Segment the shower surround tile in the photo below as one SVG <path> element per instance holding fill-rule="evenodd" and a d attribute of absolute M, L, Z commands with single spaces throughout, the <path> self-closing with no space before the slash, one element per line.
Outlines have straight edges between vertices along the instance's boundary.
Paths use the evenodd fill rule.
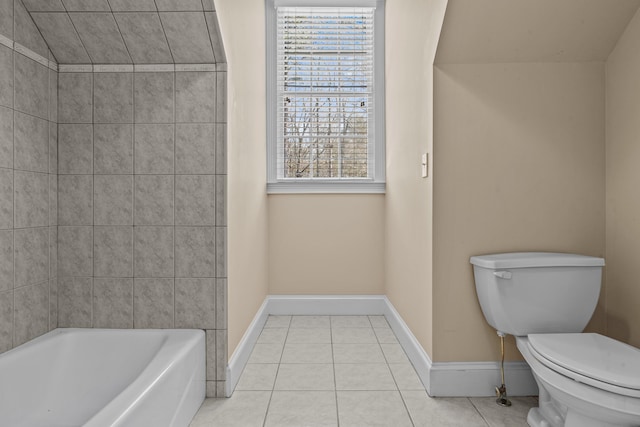
<path fill-rule="evenodd" d="M 215 121 L 216 85 L 216 72 L 183 72 L 176 74 L 176 120 L 181 123 L 204 122 L 211 122 Z"/>
<path fill-rule="evenodd" d="M 141 124 L 135 126 L 135 174 L 173 174 L 175 160 L 174 151 L 174 142 L 175 126 L 172 124 Z"/>
<path fill-rule="evenodd" d="M 135 208 L 134 225 L 174 225 L 174 176 L 170 175 L 137 175 L 135 178 Z"/>
<path fill-rule="evenodd" d="M 2 40 L 0 47 L 0 352 L 8 350 L 48 331 L 50 326 L 51 304 L 58 295 L 51 293 L 50 284 L 57 274 L 55 232 L 57 220 L 55 213 L 57 197 L 57 169 L 52 167 L 52 159 L 57 163 L 57 144 L 51 135 L 57 135 L 55 110 L 51 107 L 56 98 L 57 82 L 51 91 L 50 83 L 58 78 L 48 67 L 49 49 L 31 20 L 21 1 L 0 0 L 0 33 Z"/>
<path fill-rule="evenodd" d="M 201 1 L 202 0 L 155 0 L 159 11 L 202 11 L 203 7 Z"/>
<path fill-rule="evenodd" d="M 14 168 L 19 170 L 48 173 L 49 168 L 49 121 L 15 111 L 14 118 Z"/>
<path fill-rule="evenodd" d="M 49 174 L 58 174 L 58 124 L 49 121 Z"/>
<path fill-rule="evenodd" d="M 14 87 L 14 55 L 12 49 L 2 45 L 0 45 L 0 105 L 13 108 L 13 99 L 14 95 L 13 91 Z M 4 15 L 0 10 L 0 16 Z"/>
<path fill-rule="evenodd" d="M 134 82 L 135 91 L 134 93 L 135 123 L 173 123 L 174 119 L 174 73 L 167 73 L 159 72 L 157 73 L 135 73 L 134 77 L 135 83 Z"/>
<path fill-rule="evenodd" d="M 28 12 L 20 1 L 16 1 L 14 4 L 14 31 L 13 38 L 15 42 L 27 48 L 45 58 L 48 56 L 48 46 L 40 34 L 34 22 L 30 17 Z"/>
<path fill-rule="evenodd" d="M 133 277 L 133 226 L 105 226 L 105 227 L 94 227 L 94 275 L 97 277 Z"/>
<path fill-rule="evenodd" d="M 89 124 L 62 124 L 58 126 L 58 173 L 63 174 L 93 174 L 93 126 Z"/>
<path fill-rule="evenodd" d="M 133 73 L 94 73 L 94 123 L 133 123 Z"/>
<path fill-rule="evenodd" d="M 58 219 L 60 225 L 93 225 L 93 185 L 94 177 L 91 175 L 60 175 L 58 178 Z"/>
<path fill-rule="evenodd" d="M 94 195 L 93 193 L 95 207 L 94 216 L 95 225 L 133 225 L 133 175 L 94 175 Z"/>
<path fill-rule="evenodd" d="M 216 224 L 216 220 L 215 216 L 216 212 L 216 189 L 215 176 L 211 175 L 176 175 L 175 202 L 176 225 L 207 225 L 212 226 Z"/>
<path fill-rule="evenodd" d="M 58 229 L 58 273 L 59 277 L 91 277 L 93 273 L 93 227 L 71 226 L 60 226 Z"/>
<path fill-rule="evenodd" d="M 14 230 L 0 230 L 0 292 L 1 292 L 13 289 L 14 285 L 14 255 L 13 242 Z"/>
<path fill-rule="evenodd" d="M 166 39 L 158 13 L 139 12 L 134 13 L 118 13 L 114 14 L 116 20 L 130 54 L 135 64 L 152 64 L 173 63 L 172 56 Z M 155 10 L 155 6 L 152 1 L 150 6 Z"/>
<path fill-rule="evenodd" d="M 59 167 L 57 204 L 60 224 L 57 237 L 58 269 L 57 305 L 49 305 L 57 324 L 69 326 L 156 328 L 197 328 L 207 330 L 207 389 L 209 394 L 224 394 L 227 341 L 226 221 L 225 128 L 216 123 L 216 108 L 225 92 L 220 86 L 215 66 L 177 66 L 171 65 L 162 70 L 139 71 L 140 67 L 88 66 L 94 73 L 68 69 L 58 75 L 58 115 L 60 122 Z M 135 13 L 115 13 L 118 22 L 136 18 Z M 126 34 L 123 40 L 144 35 L 145 28 L 136 28 L 137 34 Z"/>
<path fill-rule="evenodd" d="M 215 252 L 215 227 L 176 227 L 175 232 L 175 254 L 176 276 L 193 278 L 200 277 L 216 277 Z"/>
<path fill-rule="evenodd" d="M 14 226 L 17 228 L 45 226 L 49 225 L 49 175 L 45 173 L 39 173 L 18 171 L 14 171 L 14 215 L 15 213 Z"/>
<path fill-rule="evenodd" d="M 58 78 L 58 119 L 59 123 L 92 123 L 93 73 L 59 73 Z"/>
<path fill-rule="evenodd" d="M 174 227 L 135 227 L 134 232 L 134 277 L 141 277 L 154 278 L 161 277 L 174 277 Z"/>
<path fill-rule="evenodd" d="M 125 329 L 133 327 L 133 279 L 129 278 L 94 278 L 93 301 L 94 327 L 99 328 L 112 328 Z"/>
<path fill-rule="evenodd" d="M 58 279 L 58 327 L 92 327 L 93 316 L 92 309 L 93 279 L 89 277 L 67 277 Z"/>
<path fill-rule="evenodd" d="M 0 106 L 0 168 L 13 168 L 13 117 L 14 113 L 12 109 L 3 107 Z"/>
<path fill-rule="evenodd" d="M 33 115 L 42 119 L 48 119 L 48 100 L 49 96 L 48 85 L 48 68 L 20 54 L 14 54 L 15 66 L 15 78 L 14 82 L 15 98 L 14 110 Z"/>
<path fill-rule="evenodd" d="M 110 10 L 107 0 L 62 0 L 67 11 L 96 11 L 105 12 Z"/>
<path fill-rule="evenodd" d="M 10 169 L 0 169 L 0 229 L 9 229 L 13 228 L 14 210 L 14 186 L 13 171 Z"/>
<path fill-rule="evenodd" d="M 134 326 L 137 328 L 174 328 L 174 279 L 170 278 L 162 279 L 134 279 Z"/>
<path fill-rule="evenodd" d="M 94 136 L 94 174 L 133 174 L 133 124 L 95 124 L 93 128 Z"/>
<path fill-rule="evenodd" d="M 49 284 L 47 280 L 46 282 L 41 284 L 22 287 L 14 291 L 14 319 L 16 325 L 14 333 L 14 345 L 19 345 L 47 332 L 49 325 Z"/>
<path fill-rule="evenodd" d="M 207 36 L 209 34 L 205 18 L 203 13 L 189 12 L 160 12 L 160 18 L 175 62 L 180 63 L 213 63 L 214 59 L 212 47 L 210 40 Z"/>
<path fill-rule="evenodd" d="M 49 234 L 47 226 L 39 228 L 30 228 L 18 229 L 14 231 L 15 288 L 16 287 L 38 283 L 48 280 L 49 274 Z"/>
<path fill-rule="evenodd" d="M 176 173 L 183 174 L 212 174 L 216 173 L 215 144 L 216 137 L 214 124 L 177 124 L 176 129 Z"/>
<path fill-rule="evenodd" d="M 133 11 L 131 12 L 140 11 L 157 11 L 154 0 L 109 0 L 109 4 L 114 12 L 125 11 Z"/>
<path fill-rule="evenodd" d="M 0 0 L 0 34 L 13 40 L 13 20 L 14 16 L 13 12 L 14 6 L 14 0 Z"/>
<path fill-rule="evenodd" d="M 14 291 L 8 291 L 0 292 L 0 351 L 3 352 L 9 350 L 13 347 L 13 333 L 14 327 L 13 302 Z"/>
<path fill-rule="evenodd" d="M 86 13 L 71 13 L 70 18 L 87 52 L 94 63 L 103 64 L 113 63 L 118 64 L 128 64 L 132 63 L 131 59 L 127 51 L 113 15 L 110 13 L 93 13 L 93 11 Z M 76 3 L 79 5 L 92 3 L 84 1 Z M 105 10 L 109 11 L 108 3 Z M 102 0 L 106 5 L 106 0 Z"/>
<path fill-rule="evenodd" d="M 216 318 L 215 311 L 210 309 L 215 306 L 215 298 L 216 294 L 215 279 L 191 279 L 175 278 L 175 328 L 195 328 L 216 329 Z"/>
<path fill-rule="evenodd" d="M 60 0 L 23 0 L 23 3 L 28 11 L 32 12 L 35 11 L 56 11 L 61 12 L 66 10 Z"/>
<path fill-rule="evenodd" d="M 59 62 L 64 64 L 79 63 L 89 63 L 90 59 L 86 51 L 81 42 L 68 14 L 64 13 L 48 13 L 49 11 L 32 13 L 30 14 L 44 36 L 49 41 L 49 45 L 54 55 Z M 36 3 L 40 2 L 37 0 L 32 0 Z"/>

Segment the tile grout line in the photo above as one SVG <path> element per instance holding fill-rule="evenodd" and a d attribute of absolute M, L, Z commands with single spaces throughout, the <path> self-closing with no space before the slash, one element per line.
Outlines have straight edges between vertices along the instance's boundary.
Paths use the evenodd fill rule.
<path fill-rule="evenodd" d="M 135 320 L 136 316 L 135 303 L 135 279 L 136 275 L 135 266 L 135 243 L 136 239 L 135 212 L 135 141 L 136 119 L 136 111 L 135 88 L 136 74 L 132 71 L 132 87 L 131 92 L 132 100 L 132 104 L 131 145 L 131 151 L 132 155 L 131 159 L 131 193 L 132 197 L 131 204 L 132 208 L 131 213 L 132 241 L 131 268 L 132 273 L 131 296 L 131 302 L 132 306 L 131 313 L 131 328 L 136 329 L 136 324 Z"/>
<path fill-rule="evenodd" d="M 479 409 L 472 400 L 468 397 L 466 397 L 466 399 L 472 406 L 476 412 L 486 424 L 486 427 L 491 427 L 492 424 L 488 421 Z"/>
<path fill-rule="evenodd" d="M 292 317 L 290 317 L 289 322 L 287 326 L 287 331 L 284 342 L 282 346 L 282 349 L 278 363 L 277 370 L 276 368 L 276 373 L 270 394 L 269 401 L 268 401 L 262 425 L 264 427 L 266 427 L 266 423 L 270 408 L 273 397 L 273 394 L 275 390 L 275 385 L 277 381 L 279 372 L 280 372 L 280 367 L 282 363 L 282 359 L 284 354 L 284 351 L 290 328 L 291 327 Z M 264 325 L 261 334 L 265 329 Z M 265 325 L 266 327 L 266 322 Z"/>
<path fill-rule="evenodd" d="M 341 426 L 340 425 L 339 409 L 338 394 L 338 389 L 336 373 L 336 368 L 334 347 L 333 336 L 333 327 L 331 317 L 329 317 L 329 335 L 331 347 L 332 359 L 332 363 L 334 383 L 334 395 L 336 407 L 336 413 L 337 427 Z"/>
<path fill-rule="evenodd" d="M 372 328 L 374 335 L 383 354 L 384 359 L 385 357 L 386 366 L 393 380 L 402 403 L 406 413 L 413 427 L 415 427 L 415 423 L 412 417 L 405 400 L 397 380 L 391 369 L 390 364 L 382 348 L 382 344 L 379 338 L 375 332 L 375 328 L 371 321 L 370 317 L 367 316 Z"/>

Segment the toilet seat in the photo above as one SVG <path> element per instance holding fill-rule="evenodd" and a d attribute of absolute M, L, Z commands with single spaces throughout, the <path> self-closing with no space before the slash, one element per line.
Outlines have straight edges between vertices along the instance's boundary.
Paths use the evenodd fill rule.
<path fill-rule="evenodd" d="M 569 333 L 567 334 L 532 334 L 528 336 L 528 344 L 533 356 L 541 363 L 553 370 L 576 381 L 590 385 L 597 388 L 630 397 L 640 397 L 640 350 L 602 335 L 590 333 Z"/>

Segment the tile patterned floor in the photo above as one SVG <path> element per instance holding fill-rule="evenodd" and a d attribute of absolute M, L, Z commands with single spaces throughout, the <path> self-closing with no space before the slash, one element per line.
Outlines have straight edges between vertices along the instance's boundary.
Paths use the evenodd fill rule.
<path fill-rule="evenodd" d="M 495 404 L 495 398 L 432 398 L 427 395 L 414 369 L 383 316 L 270 316 L 260 336 L 232 397 L 228 399 L 206 399 L 190 427 L 326 427 L 401 427 L 406 426 L 525 427 L 527 410 L 536 404 L 535 398 L 511 398 L 513 407 L 501 408 Z"/>

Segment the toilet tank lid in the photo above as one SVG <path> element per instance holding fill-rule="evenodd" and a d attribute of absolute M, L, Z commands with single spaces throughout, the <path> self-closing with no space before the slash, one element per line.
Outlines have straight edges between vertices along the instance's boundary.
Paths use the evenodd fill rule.
<path fill-rule="evenodd" d="M 491 254 L 471 257 L 470 261 L 473 265 L 489 269 L 523 268 L 548 267 L 605 266 L 604 258 L 564 253 L 538 252 L 516 252 L 510 253 Z"/>

